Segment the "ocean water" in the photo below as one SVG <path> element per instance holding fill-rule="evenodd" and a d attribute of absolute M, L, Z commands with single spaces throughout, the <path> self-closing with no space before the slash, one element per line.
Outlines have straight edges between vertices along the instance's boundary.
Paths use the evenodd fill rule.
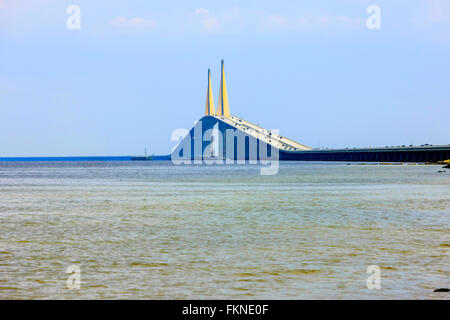
<path fill-rule="evenodd" d="M 435 288 L 450 287 L 449 257 L 450 243 L 450 170 L 439 173 L 441 166 L 410 165 L 394 166 L 323 163 L 281 163 L 279 173 L 272 176 L 260 176 L 258 166 L 241 165 L 219 166 L 194 165 L 176 166 L 166 161 L 144 162 L 0 162 L 0 299 L 253 299 L 450 299 L 449 293 L 432 293 Z M 370 264 L 380 267 L 380 289 L 367 289 L 367 268 Z M 80 289 L 67 289 L 68 266 L 79 266 L 81 280 Z"/>

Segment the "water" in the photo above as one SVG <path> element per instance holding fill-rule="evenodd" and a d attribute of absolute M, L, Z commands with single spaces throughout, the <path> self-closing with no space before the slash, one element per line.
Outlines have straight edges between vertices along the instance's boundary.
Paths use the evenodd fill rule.
<path fill-rule="evenodd" d="M 0 299 L 107 299 L 111 298 L 192 299 L 375 299 L 386 298 L 449 299 L 449 293 L 432 293 L 435 288 L 449 287 L 450 172 L 438 173 L 440 166 L 407 166 L 354 165 L 322 163 L 282 163 L 279 173 L 273 176 L 260 176 L 258 166 L 175 166 L 168 162 L 14 162 L 0 163 Z M 81 270 L 81 289 L 67 290 L 67 267 L 77 265 Z M 368 265 L 379 265 L 381 272 L 381 289 L 367 289 Z"/>

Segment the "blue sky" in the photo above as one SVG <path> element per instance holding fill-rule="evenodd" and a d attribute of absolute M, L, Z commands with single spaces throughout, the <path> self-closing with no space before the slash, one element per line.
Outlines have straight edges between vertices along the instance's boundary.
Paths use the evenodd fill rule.
<path fill-rule="evenodd" d="M 0 156 L 122 155 L 143 153 L 145 147 L 157 154 L 167 154 L 175 143 L 170 141 L 171 132 L 178 128 L 188 128 L 203 115 L 207 81 L 207 69 L 211 68 L 215 102 L 218 94 L 220 59 L 224 58 L 231 113 L 268 128 L 278 128 L 283 135 L 313 147 L 343 147 L 450 143 L 450 0 L 377 1 L 353 0 L 329 1 L 167 1 L 0 0 Z M 366 8 L 373 4 L 381 7 L 381 30 L 368 30 Z M 73 4 L 81 8 L 81 30 L 68 30 L 66 8 Z"/>

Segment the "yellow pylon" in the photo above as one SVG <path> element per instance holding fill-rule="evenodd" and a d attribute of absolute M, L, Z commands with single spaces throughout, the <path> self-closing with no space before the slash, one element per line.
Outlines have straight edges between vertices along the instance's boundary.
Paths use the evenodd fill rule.
<path fill-rule="evenodd" d="M 206 116 L 210 115 L 211 116 L 215 115 L 215 110 L 213 98 L 212 88 L 211 84 L 211 80 L 210 69 L 208 69 L 208 83 L 206 101 L 205 114 Z"/>
<path fill-rule="evenodd" d="M 217 115 L 220 115 L 229 117 L 230 115 L 228 99 L 226 84 L 225 80 L 224 67 L 224 60 L 222 60 L 221 63 L 221 78 L 219 95 L 218 106 L 218 111 Z"/>

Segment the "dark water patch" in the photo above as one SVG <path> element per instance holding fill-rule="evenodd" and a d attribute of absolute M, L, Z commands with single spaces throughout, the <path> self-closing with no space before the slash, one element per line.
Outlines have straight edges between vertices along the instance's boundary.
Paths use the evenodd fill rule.
<path fill-rule="evenodd" d="M 170 265 L 166 263 L 151 263 L 137 262 L 133 262 L 129 265 L 132 267 L 147 267 L 151 268 L 162 267 L 166 267 Z"/>
<path fill-rule="evenodd" d="M 287 270 L 282 273 L 293 275 L 313 274 L 314 274 L 322 272 L 320 271 L 322 270 L 310 269 L 294 269 L 290 270 Z"/>
<path fill-rule="evenodd" d="M 20 290 L 19 288 L 15 287 L 0 286 L 0 291 L 3 290 Z"/>
<path fill-rule="evenodd" d="M 384 270 L 390 270 L 394 271 L 399 270 L 395 267 L 389 266 L 382 266 L 381 268 Z"/>

